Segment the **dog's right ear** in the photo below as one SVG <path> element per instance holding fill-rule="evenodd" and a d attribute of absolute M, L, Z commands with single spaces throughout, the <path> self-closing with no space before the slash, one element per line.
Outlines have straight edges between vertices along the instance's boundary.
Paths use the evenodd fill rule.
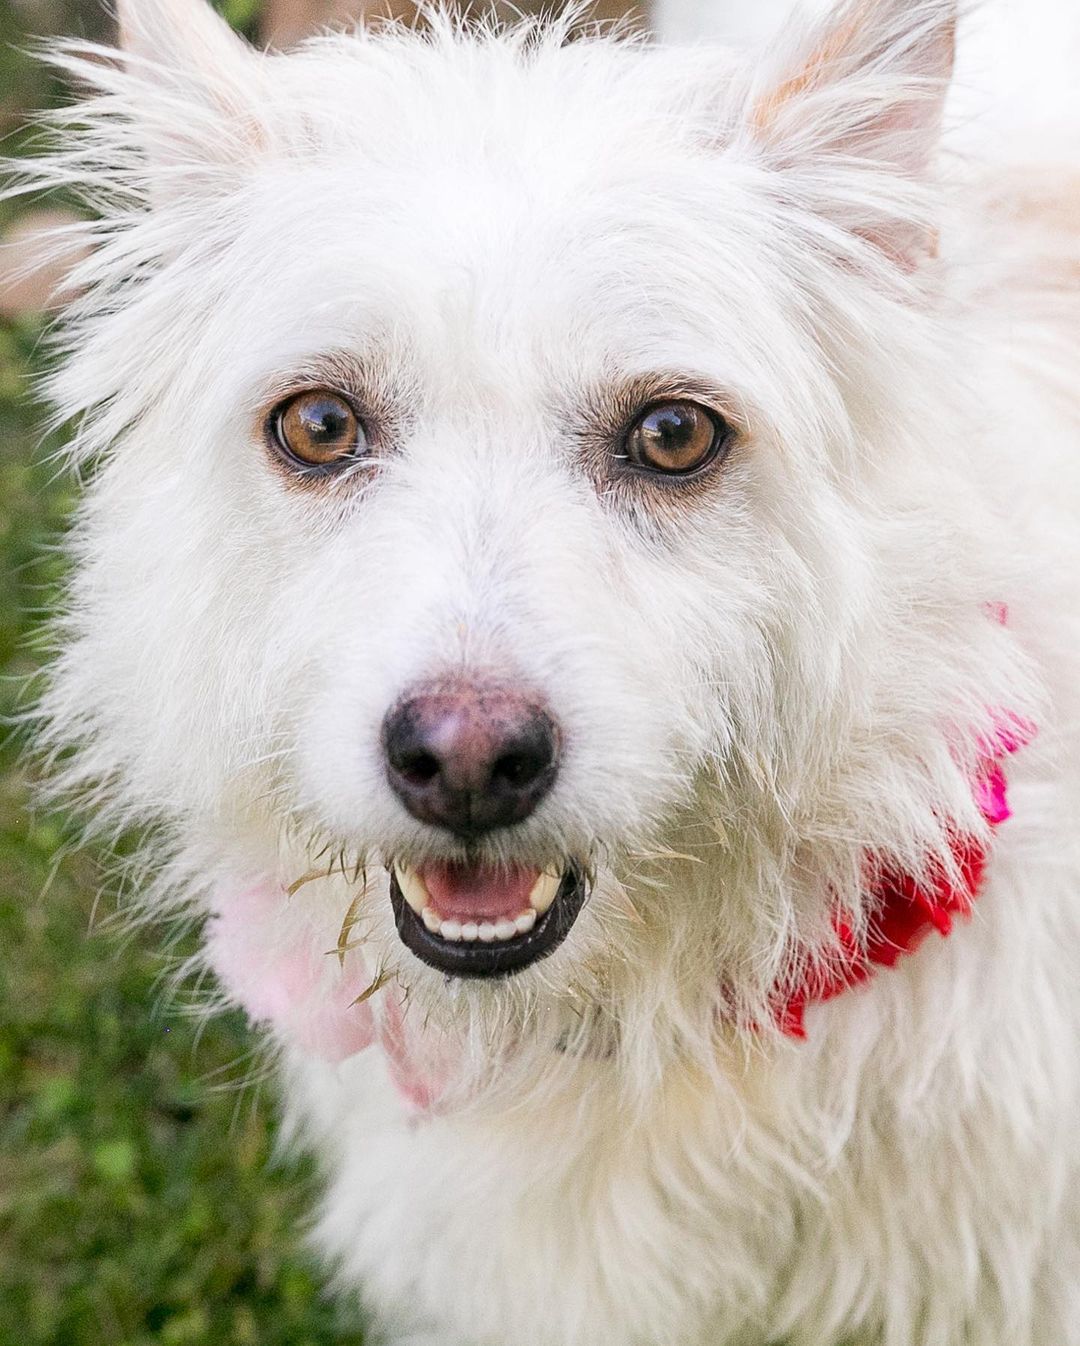
<path fill-rule="evenodd" d="M 847 223 L 906 269 L 913 269 L 934 246 L 934 238 L 923 222 L 903 218 L 904 202 L 881 194 L 879 184 L 894 185 L 927 179 L 938 147 L 945 97 L 953 71 L 958 0 L 843 0 L 823 21 L 808 27 L 797 25 L 768 52 L 750 96 L 747 121 L 750 139 L 781 169 L 807 168 L 841 187 L 835 203 L 842 223 L 847 211 Z M 861 184 L 843 180 L 846 170 L 861 165 L 865 171 Z M 869 173 L 878 173 L 878 187 L 874 189 Z"/>
<path fill-rule="evenodd" d="M 117 0 L 121 48 L 127 59 L 129 113 L 142 139 L 154 203 L 189 190 L 200 176 L 238 167 L 256 153 L 262 141 L 259 123 L 259 97 L 263 58 L 247 45 L 204 0 Z"/>

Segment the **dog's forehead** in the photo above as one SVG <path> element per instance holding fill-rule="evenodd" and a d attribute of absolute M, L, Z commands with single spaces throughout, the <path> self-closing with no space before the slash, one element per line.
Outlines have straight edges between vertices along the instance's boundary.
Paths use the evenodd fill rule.
<path fill-rule="evenodd" d="M 756 247 L 747 226 L 752 185 L 746 166 L 695 145 L 652 119 L 643 135 L 640 117 L 592 103 L 583 89 L 549 108 L 547 127 L 527 78 L 511 82 L 501 98 L 488 97 L 480 77 L 470 84 L 471 115 L 449 115 L 429 89 L 424 108 L 410 103 L 382 138 L 366 133 L 362 111 L 348 120 L 350 128 L 307 157 L 265 162 L 258 172 L 249 248 L 273 279 L 253 292 L 271 313 L 267 324 L 289 341 L 318 347 L 367 340 L 389 330 L 428 351 L 452 350 L 459 369 L 469 355 L 556 359 L 572 329 L 575 359 L 603 363 L 618 355 L 645 368 L 677 363 L 679 342 L 701 346 L 703 328 L 716 332 L 718 314 L 737 313 L 740 290 L 751 303 L 750 273 Z M 706 211 L 711 228 L 700 229 Z"/>

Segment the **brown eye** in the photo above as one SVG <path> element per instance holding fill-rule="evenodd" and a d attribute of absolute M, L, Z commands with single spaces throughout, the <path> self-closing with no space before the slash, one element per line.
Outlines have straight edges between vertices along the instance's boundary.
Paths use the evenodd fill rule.
<path fill-rule="evenodd" d="M 298 395 L 281 404 L 272 414 L 271 425 L 275 439 L 286 455 L 304 465 L 319 468 L 332 467 L 361 456 L 367 451 L 367 438 L 355 411 L 343 397 L 328 390 L 312 390 Z"/>
<path fill-rule="evenodd" d="M 637 466 L 668 474 L 683 474 L 692 472 L 712 459 L 729 441 L 731 432 L 727 422 L 717 414 L 689 401 L 672 401 L 654 405 L 643 412 L 626 433 L 624 443 L 626 457 Z"/>

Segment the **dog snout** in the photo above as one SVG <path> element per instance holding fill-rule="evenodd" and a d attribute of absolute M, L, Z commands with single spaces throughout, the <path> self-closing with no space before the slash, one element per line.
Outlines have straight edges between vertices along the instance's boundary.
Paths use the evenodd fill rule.
<path fill-rule="evenodd" d="M 558 773 L 561 743 L 560 729 L 539 698 L 505 684 L 460 680 L 421 687 L 406 697 L 387 716 L 383 725 L 383 746 L 389 783 L 411 816 L 467 839 L 526 819 L 550 790 Z"/>

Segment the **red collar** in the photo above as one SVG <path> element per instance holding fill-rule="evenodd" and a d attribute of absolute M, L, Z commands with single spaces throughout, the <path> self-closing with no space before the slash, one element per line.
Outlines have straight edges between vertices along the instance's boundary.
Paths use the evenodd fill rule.
<path fill-rule="evenodd" d="M 875 917 L 867 935 L 859 941 L 846 919 L 838 915 L 835 921 L 836 943 L 828 958 L 811 968 L 798 985 L 776 995 L 775 1022 L 786 1035 L 800 1039 L 807 1037 L 803 1018 L 808 1005 L 824 1002 L 869 979 L 879 967 L 892 968 L 901 956 L 914 952 L 933 929 L 944 937 L 950 934 L 955 916 L 968 917 L 981 889 L 990 852 L 990 840 L 955 832 L 951 838 L 952 867 L 949 872 L 937 864 L 923 880 L 868 860 L 867 882 Z M 992 832 L 1010 816 L 1003 760 L 1033 739 L 1036 727 L 1024 718 L 1005 711 L 995 713 L 993 737 L 987 741 L 973 783 L 976 802 Z"/>

